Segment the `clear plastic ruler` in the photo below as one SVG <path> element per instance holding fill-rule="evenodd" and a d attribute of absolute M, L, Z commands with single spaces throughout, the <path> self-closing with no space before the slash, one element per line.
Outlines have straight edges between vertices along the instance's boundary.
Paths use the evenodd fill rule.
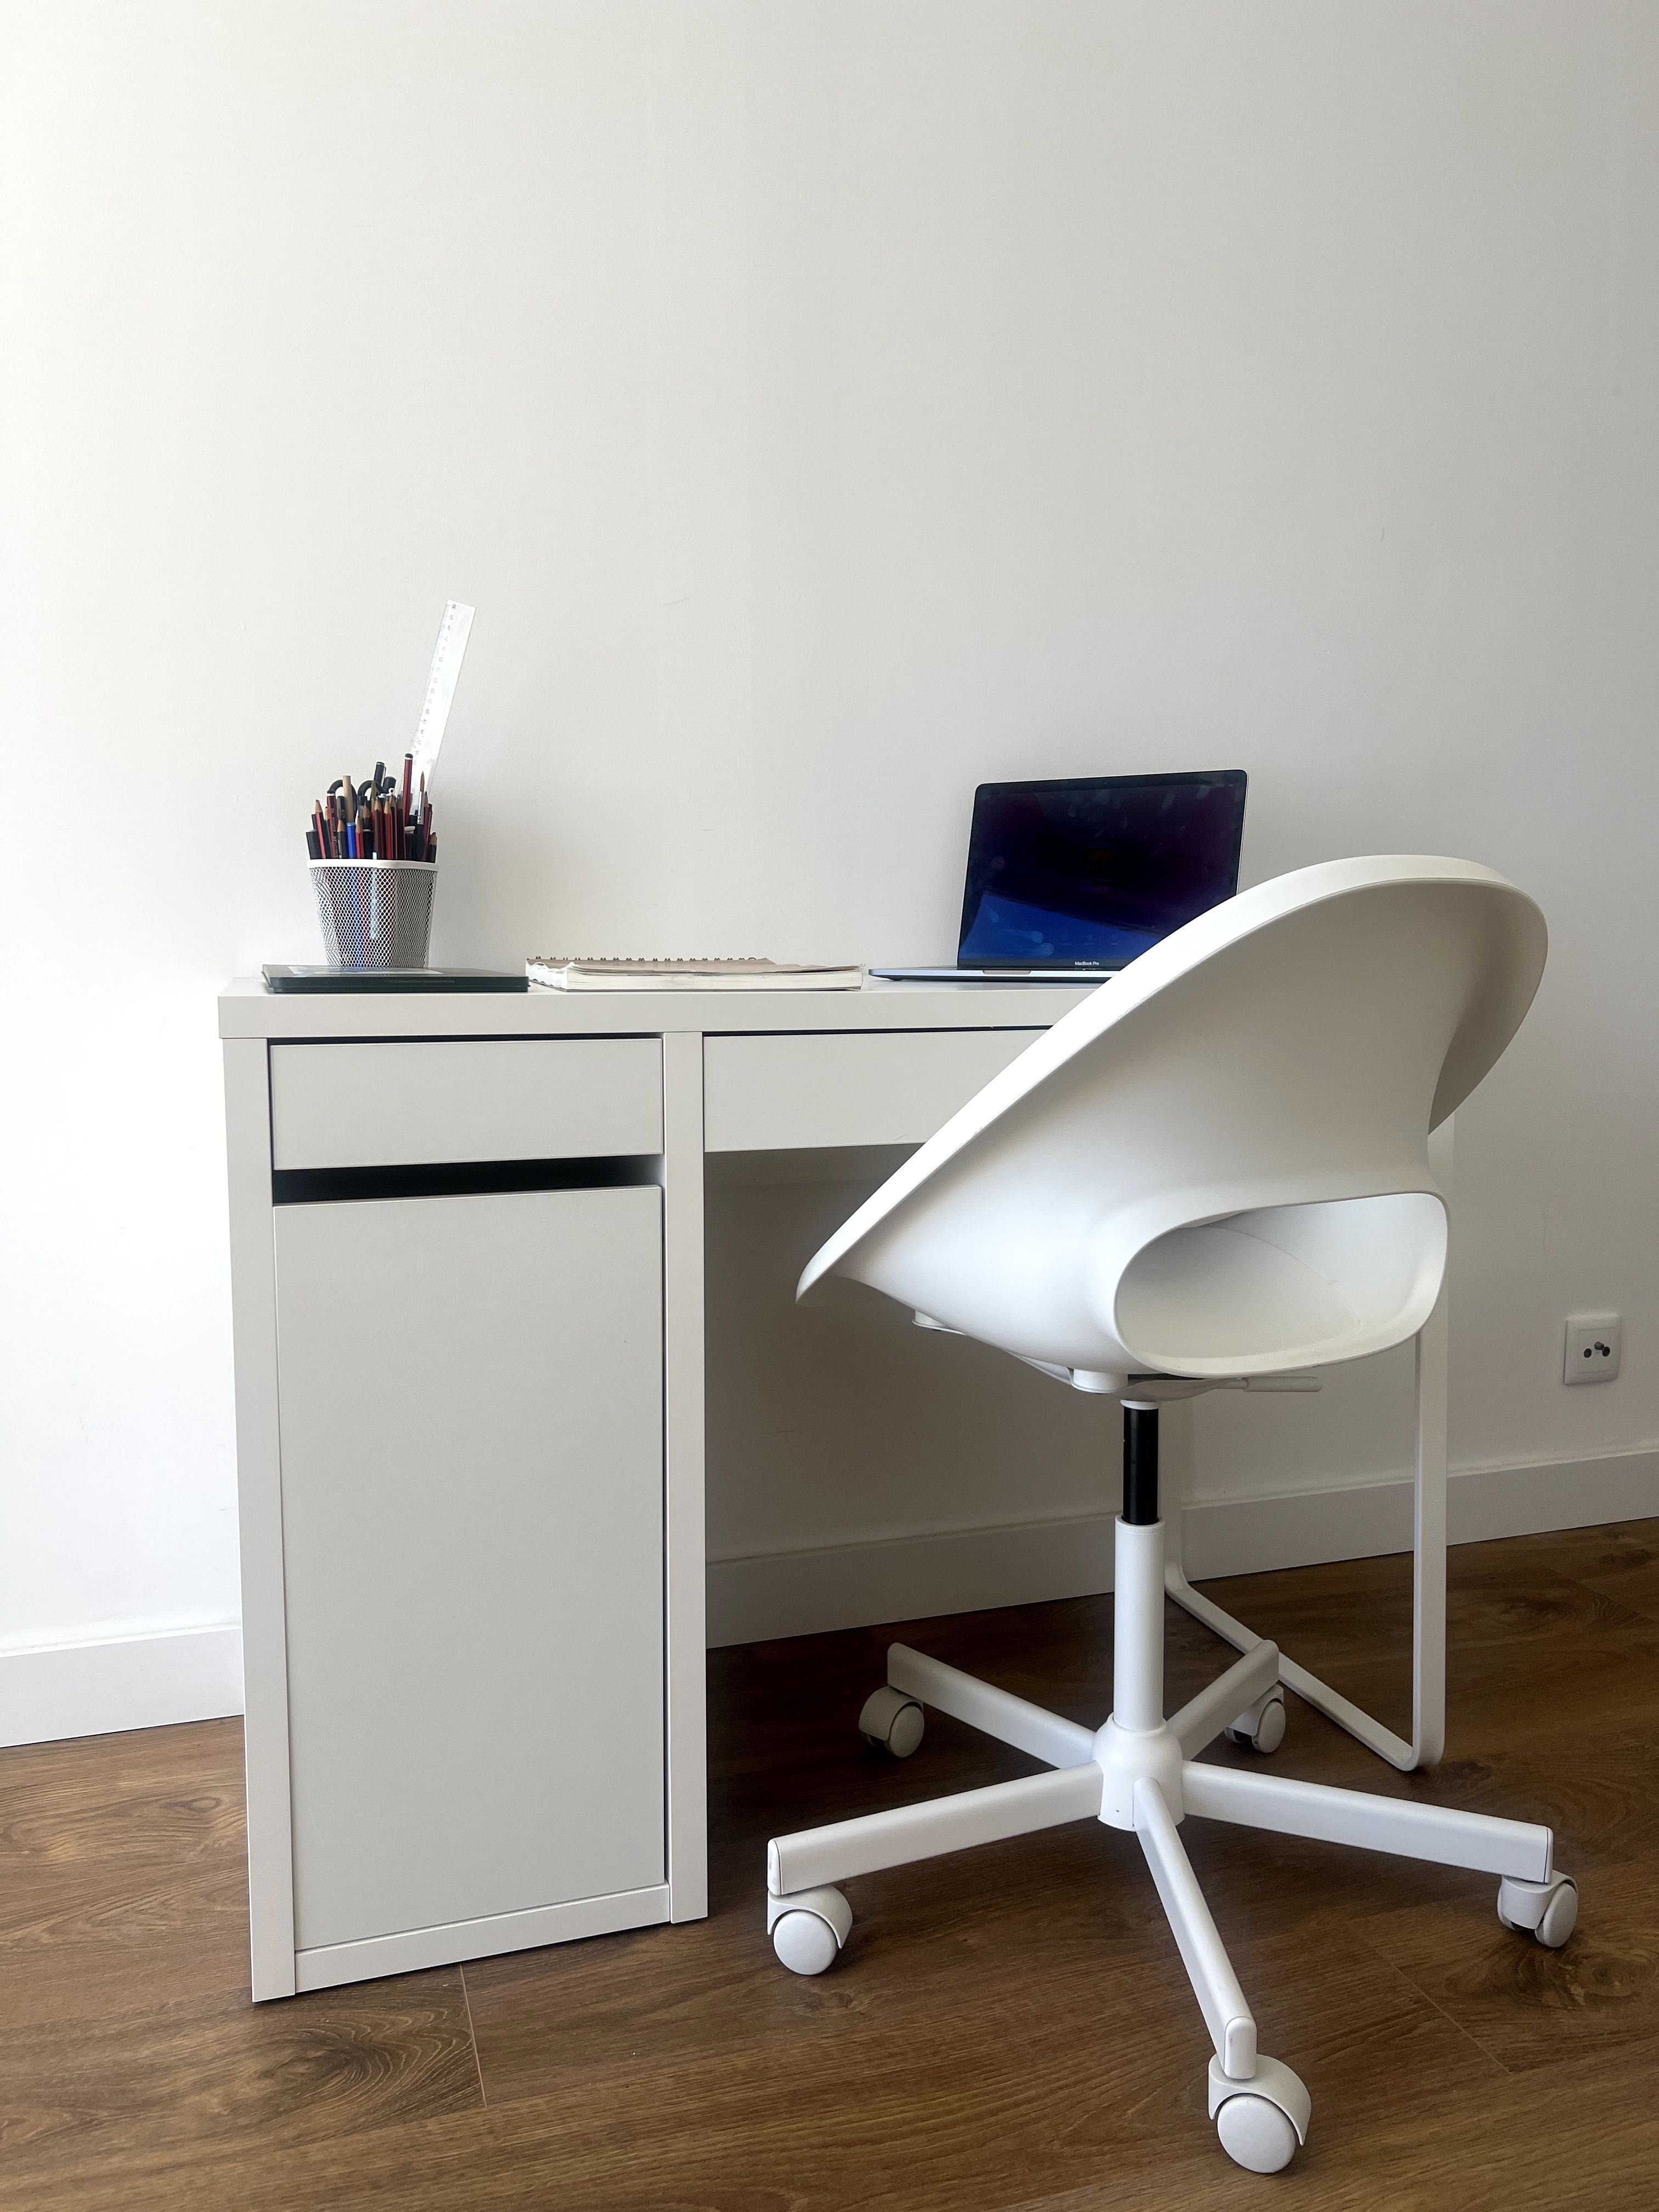
<path fill-rule="evenodd" d="M 475 612 L 472 606 L 453 601 L 447 603 L 441 620 L 412 750 L 416 789 L 423 775 L 428 792 L 433 788 L 436 762 L 449 715 Z"/>

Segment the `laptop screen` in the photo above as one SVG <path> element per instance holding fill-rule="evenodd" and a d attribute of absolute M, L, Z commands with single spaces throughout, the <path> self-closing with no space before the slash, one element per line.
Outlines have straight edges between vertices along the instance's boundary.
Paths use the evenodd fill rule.
<path fill-rule="evenodd" d="M 1119 967 L 1237 891 L 1246 787 L 1243 770 L 1203 773 L 981 785 L 975 792 L 958 958 L 961 965 Z"/>

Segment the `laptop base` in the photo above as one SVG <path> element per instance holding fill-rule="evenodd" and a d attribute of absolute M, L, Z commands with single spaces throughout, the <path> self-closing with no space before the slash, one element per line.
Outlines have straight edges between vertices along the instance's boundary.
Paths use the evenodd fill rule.
<path fill-rule="evenodd" d="M 946 966 L 934 967 L 871 967 L 866 971 L 872 978 L 897 981 L 1090 983 L 1107 981 L 1122 970 L 1116 968 L 1014 969 Z"/>

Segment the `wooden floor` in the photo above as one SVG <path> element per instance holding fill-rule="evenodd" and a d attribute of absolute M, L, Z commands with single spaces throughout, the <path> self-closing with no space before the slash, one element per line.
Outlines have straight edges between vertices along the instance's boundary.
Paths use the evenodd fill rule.
<path fill-rule="evenodd" d="M 1314 2098 L 1310 2145 L 1287 2175 L 1261 2180 L 1228 2165 L 1203 2112 L 1207 2043 L 1132 1838 L 1090 1824 L 848 1884 L 857 1921 L 848 1954 L 821 1980 L 797 1981 L 774 1964 L 763 1924 L 763 1845 L 769 1833 L 1029 1771 L 1029 1763 L 940 1718 L 906 1766 L 867 1759 L 853 1728 L 886 1636 L 874 1630 L 720 1653 L 711 1658 L 714 1889 L 710 1918 L 253 2008 L 246 2002 L 239 1726 L 229 1722 L 0 1753 L 0 2204 L 33 2211 L 477 2212 L 506 2206 L 642 2212 L 975 2212 L 1255 2206 L 1574 2212 L 1659 2205 L 1659 1522 L 1460 1549 L 1452 1555 L 1451 1753 L 1434 1778 L 1395 1777 L 1294 1700 L 1279 1771 L 1550 1822 L 1583 1893 L 1580 1933 L 1557 1954 L 1498 1927 L 1492 1881 L 1189 1822 L 1182 1832 L 1261 2024 L 1262 2046 L 1300 2071 Z M 1226 1583 L 1225 1601 L 1388 1717 L 1405 1718 L 1405 1652 L 1408 1562 L 1396 1558 Z M 1060 1602 L 911 1626 L 912 1641 L 1089 1723 L 1109 1705 L 1109 1600 Z M 1219 1670 L 1218 1647 L 1171 1611 L 1170 1705 Z"/>

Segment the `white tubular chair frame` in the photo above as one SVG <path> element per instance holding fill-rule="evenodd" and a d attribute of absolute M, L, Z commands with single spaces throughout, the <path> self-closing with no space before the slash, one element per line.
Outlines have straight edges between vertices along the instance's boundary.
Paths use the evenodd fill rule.
<path fill-rule="evenodd" d="M 1398 1770 L 1404 1771 L 1436 1767 L 1443 1757 L 1446 1724 L 1446 1610 L 1448 1525 L 1447 1412 L 1449 1333 L 1448 1293 L 1444 1281 L 1434 1310 L 1415 1340 L 1415 1423 L 1413 1527 L 1413 1717 L 1409 1742 L 1293 1660 L 1279 1656 L 1280 1683 Z M 1167 1594 L 1174 1602 L 1243 1654 L 1256 1650 L 1264 1640 L 1191 1583 L 1185 1571 L 1182 1543 L 1183 1510 L 1177 1505 L 1170 1517 L 1174 1551 L 1164 1572 Z M 1437 1181 L 1449 1197 L 1453 1174 L 1453 1121 L 1449 1119 L 1428 1141 Z"/>

